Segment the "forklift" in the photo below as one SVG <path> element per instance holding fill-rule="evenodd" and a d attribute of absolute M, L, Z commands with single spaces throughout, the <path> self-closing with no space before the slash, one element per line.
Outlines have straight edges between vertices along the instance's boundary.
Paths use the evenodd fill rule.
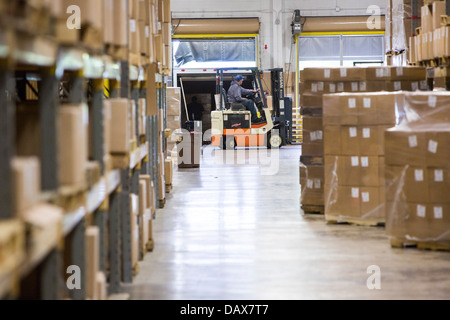
<path fill-rule="evenodd" d="M 258 147 L 256 148 L 266 147 L 269 149 L 282 147 L 286 142 L 278 132 L 280 129 L 280 122 L 274 123 L 273 119 L 267 104 L 267 99 L 262 84 L 262 79 L 260 71 L 256 68 L 229 68 L 227 69 L 218 69 L 216 76 L 216 97 L 220 97 L 217 110 L 212 112 L 212 144 L 217 147 L 227 150 L 233 150 L 239 147 Z M 237 71 L 235 72 L 243 71 L 245 79 L 245 72 L 251 71 L 253 90 L 262 89 L 257 93 L 251 94 L 245 98 L 252 99 L 262 120 L 263 119 L 262 123 L 252 124 L 251 117 L 251 112 L 247 110 L 243 104 L 239 103 L 228 103 L 227 92 L 223 87 L 224 81 L 224 71 Z"/>

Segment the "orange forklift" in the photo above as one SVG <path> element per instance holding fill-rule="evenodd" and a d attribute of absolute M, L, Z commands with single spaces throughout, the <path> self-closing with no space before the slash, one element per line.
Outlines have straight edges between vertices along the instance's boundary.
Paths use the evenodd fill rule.
<path fill-rule="evenodd" d="M 217 79 L 217 89 L 216 96 L 221 98 L 217 110 L 212 112 L 211 118 L 212 124 L 212 144 L 217 147 L 227 150 L 233 150 L 239 147 L 245 148 L 254 147 L 279 148 L 285 144 L 285 142 L 279 133 L 279 125 L 273 121 L 271 112 L 268 107 L 265 93 L 263 89 L 261 74 L 258 69 L 248 69 L 237 68 L 233 69 L 218 69 L 216 77 Z M 262 123 L 252 124 L 251 117 L 251 112 L 247 110 L 243 104 L 239 103 L 229 103 L 227 97 L 227 93 L 223 86 L 224 82 L 224 71 L 230 71 L 251 71 L 252 82 L 254 90 L 262 89 L 257 93 L 251 94 L 246 98 L 253 100 L 260 117 L 263 119 Z"/>

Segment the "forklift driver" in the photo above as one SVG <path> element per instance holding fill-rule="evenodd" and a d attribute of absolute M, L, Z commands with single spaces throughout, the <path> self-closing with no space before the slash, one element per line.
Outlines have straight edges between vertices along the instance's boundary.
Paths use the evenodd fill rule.
<path fill-rule="evenodd" d="M 229 103 L 242 103 L 246 109 L 250 111 L 252 116 L 252 123 L 256 124 L 264 122 L 261 118 L 258 118 L 258 114 L 255 106 L 253 101 L 245 98 L 242 96 L 248 95 L 252 93 L 256 93 L 261 90 L 249 90 L 241 87 L 244 79 L 242 75 L 238 75 L 232 83 L 230 88 L 228 92 L 228 99 Z"/>

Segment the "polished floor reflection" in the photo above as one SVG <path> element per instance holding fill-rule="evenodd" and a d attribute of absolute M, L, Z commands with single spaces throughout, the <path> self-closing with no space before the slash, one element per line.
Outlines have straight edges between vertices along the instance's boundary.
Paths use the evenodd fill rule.
<path fill-rule="evenodd" d="M 168 196 L 166 208 L 157 212 L 157 219 L 154 223 L 155 251 L 147 255 L 144 262 L 140 262 L 140 272 L 132 285 L 125 288 L 133 299 L 177 300 L 268 299 L 450 299 L 450 252 L 391 249 L 383 228 L 373 228 L 342 225 L 327 225 L 322 216 L 304 216 L 299 205 L 299 157 L 302 150 L 298 147 L 290 147 L 274 152 L 251 150 L 236 152 L 205 149 L 204 162 L 200 170 L 174 171 L 174 191 Z M 380 266 L 381 272 L 381 290 L 368 290 L 367 285 L 367 268 L 372 265 Z"/>

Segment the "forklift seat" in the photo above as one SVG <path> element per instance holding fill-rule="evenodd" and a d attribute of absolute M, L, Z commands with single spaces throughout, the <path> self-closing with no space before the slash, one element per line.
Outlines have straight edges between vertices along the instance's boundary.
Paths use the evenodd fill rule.
<path fill-rule="evenodd" d="M 223 93 L 225 105 L 227 110 L 238 111 L 246 111 L 246 109 L 244 105 L 240 103 L 230 103 L 228 99 L 227 91 L 223 88 Z"/>

